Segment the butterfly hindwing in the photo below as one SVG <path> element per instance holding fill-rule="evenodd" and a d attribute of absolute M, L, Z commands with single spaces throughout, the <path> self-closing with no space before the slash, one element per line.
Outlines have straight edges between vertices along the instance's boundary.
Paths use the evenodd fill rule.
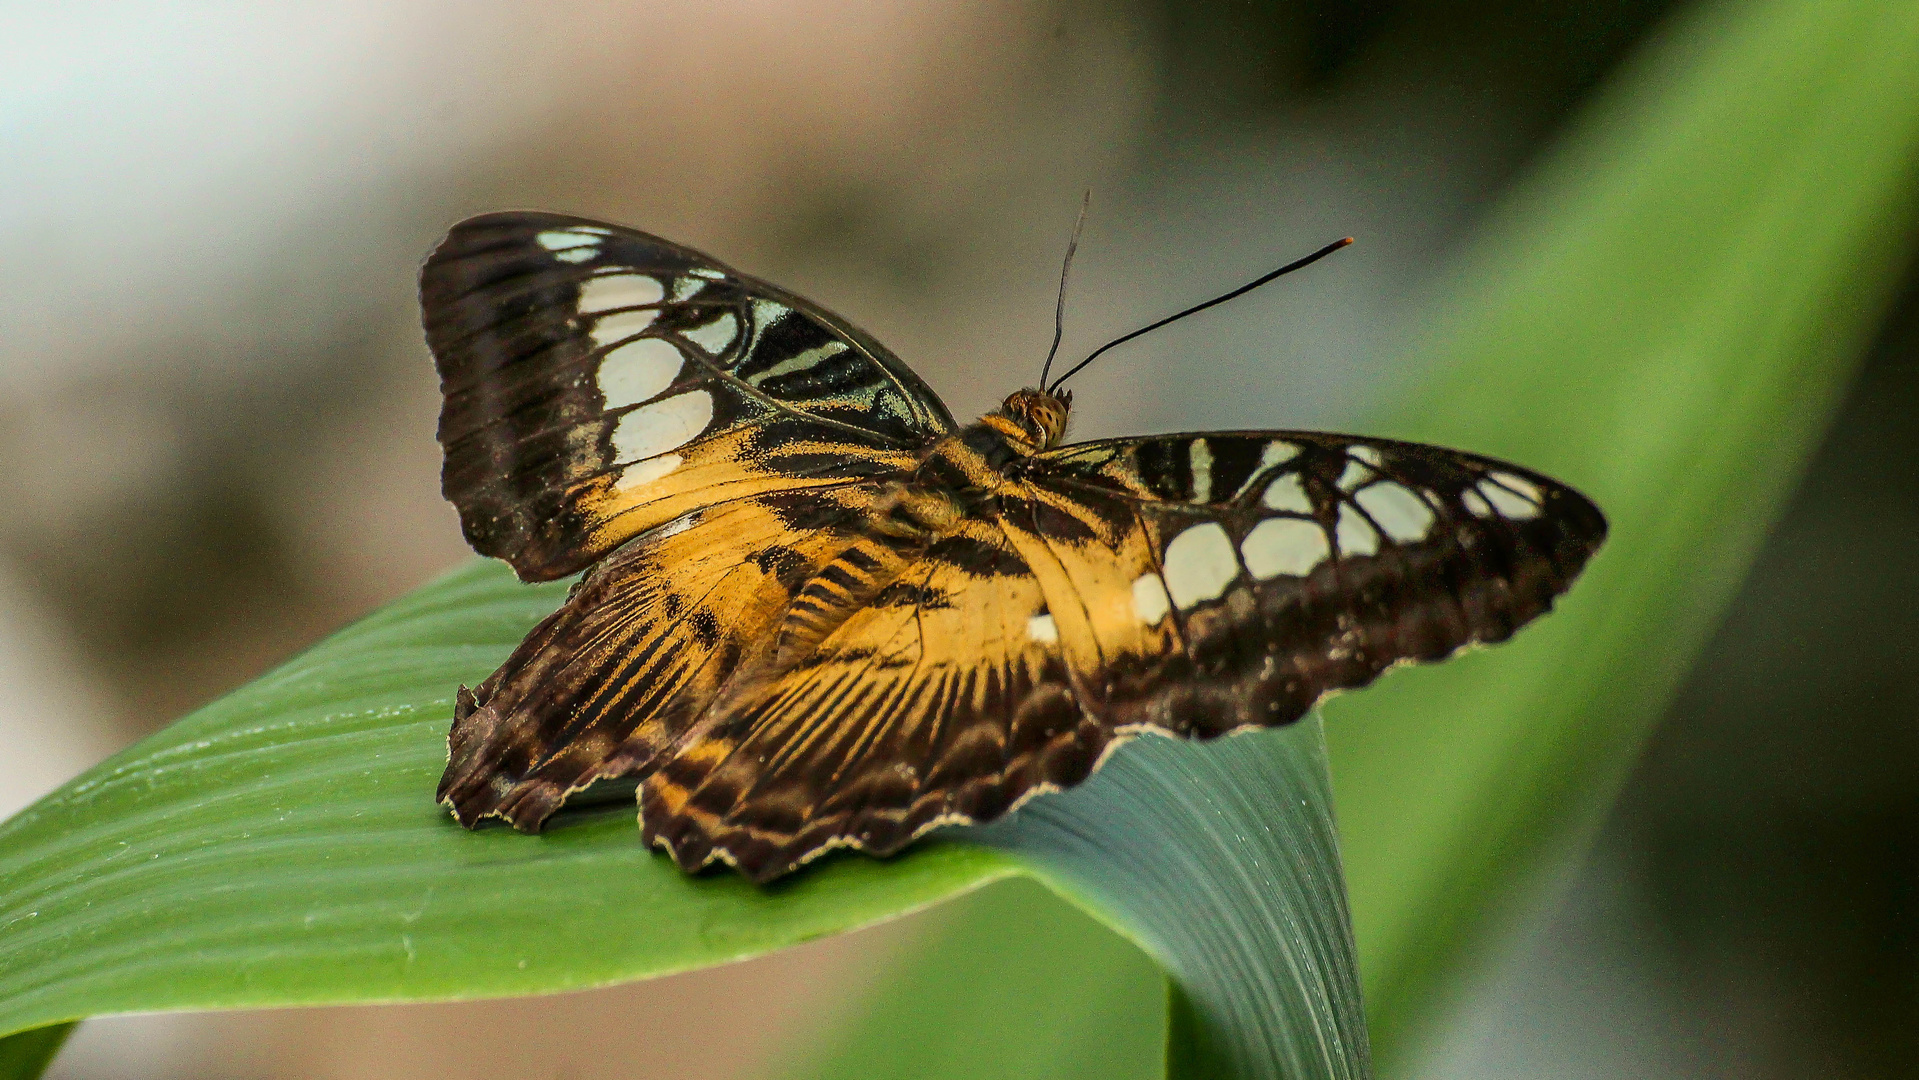
<path fill-rule="evenodd" d="M 514 212 L 472 218 L 453 229 L 422 269 L 422 300 L 427 336 L 439 369 L 444 397 L 439 436 L 446 454 L 442 485 L 476 551 L 506 559 L 525 580 L 553 579 L 589 566 L 621 543 L 703 505 L 763 492 L 801 489 L 910 467 L 911 451 L 954 426 L 943 405 L 906 366 L 861 332 L 831 313 L 689 249 L 632 230 L 554 214 Z"/>
<path fill-rule="evenodd" d="M 644 775 L 682 745 L 735 670 L 758 659 L 787 615 L 798 591 L 851 544 L 872 510 L 873 486 L 852 482 L 829 488 L 746 497 L 697 512 L 636 538 L 587 572 L 558 611 L 540 623 L 498 671 L 470 692 L 462 689 L 449 742 L 450 756 L 438 795 L 466 825 L 495 815 L 524 830 L 536 830 L 571 794 L 598 780 Z"/>
<path fill-rule="evenodd" d="M 1091 772 L 1106 736 L 1082 711 L 1039 585 L 1004 534 L 987 518 L 959 521 L 951 534 L 881 571 L 888 580 L 861 603 L 849 605 L 835 629 L 800 662 L 768 674 L 710 717 L 708 728 L 645 780 L 641 817 L 649 841 L 666 845 L 689 870 L 719 859 L 762 881 L 842 845 L 887 855 L 939 825 L 991 820 L 1033 793 L 1070 786 Z"/>

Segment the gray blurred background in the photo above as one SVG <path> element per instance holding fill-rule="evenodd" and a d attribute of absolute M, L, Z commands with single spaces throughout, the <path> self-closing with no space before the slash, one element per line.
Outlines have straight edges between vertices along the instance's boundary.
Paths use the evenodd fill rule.
<path fill-rule="evenodd" d="M 892 346 L 967 416 L 1033 378 L 1049 336 L 1058 263 L 1082 190 L 1094 192 L 1067 317 L 1069 355 L 1349 233 L 1361 242 L 1307 274 L 1127 347 L 1076 380 L 1077 435 L 1234 426 L 1352 426 L 1413 373 L 1392 365 L 1454 249 L 1561 122 L 1677 5 L 1660 0 L 1578 4 L 1543 0 L 1261 0 L 1234 4 L 813 2 L 183 4 L 134 2 L 0 6 L 0 556 L 0 812 L 9 813 L 100 758 L 468 556 L 438 487 L 437 386 L 416 326 L 416 264 L 449 223 L 481 210 L 531 206 L 622 221 L 689 243 L 836 308 Z M 1799 494 L 1589 856 L 1494 950 L 1409 1069 L 1419 1078 L 1919 1076 L 1919 659 L 1913 656 L 1919 525 L 1919 287 L 1910 284 Z M 814 1040 L 922 926 L 914 919 L 742 965 L 591 994 L 493 1003 L 114 1019 L 87 1024 L 49 1075 L 81 1078 L 746 1077 Z"/>

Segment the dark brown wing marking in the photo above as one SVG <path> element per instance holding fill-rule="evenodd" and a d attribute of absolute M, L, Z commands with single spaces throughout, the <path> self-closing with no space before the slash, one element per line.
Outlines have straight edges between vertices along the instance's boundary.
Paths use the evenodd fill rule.
<path fill-rule="evenodd" d="M 912 465 L 913 451 L 953 426 L 938 398 L 898 359 L 839 317 L 689 249 L 632 230 L 548 213 L 503 213 L 473 218 L 455 227 L 422 267 L 421 288 L 425 326 L 445 394 L 439 434 L 445 453 L 443 488 L 476 551 L 506 559 L 525 580 L 553 579 L 583 569 L 624 541 L 703 505 L 762 492 L 799 489 L 883 474 Z"/>

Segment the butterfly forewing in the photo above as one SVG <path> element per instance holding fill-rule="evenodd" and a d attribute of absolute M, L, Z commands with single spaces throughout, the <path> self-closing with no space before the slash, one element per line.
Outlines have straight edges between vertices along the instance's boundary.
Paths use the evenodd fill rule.
<path fill-rule="evenodd" d="M 953 426 L 942 404 L 902 363 L 841 319 L 766 283 L 738 274 L 704 255 L 638 232 L 546 213 L 504 213 L 472 219 L 455 228 L 422 268 L 422 298 L 427 335 L 442 377 L 443 487 L 476 550 L 508 560 L 524 579 L 551 579 L 588 566 L 624 541 L 701 506 L 768 491 L 801 489 L 911 467 L 913 450 Z"/>
<path fill-rule="evenodd" d="M 1439 659 L 1470 643 L 1502 641 L 1565 590 L 1605 536 L 1604 518 L 1582 495 L 1541 475 L 1489 459 L 1417 444 L 1299 432 L 1244 432 L 1164 436 L 1077 445 L 1043 455 L 1030 481 L 1084 519 L 1079 538 L 1049 534 L 1062 565 L 1110 582 L 1075 593 L 1102 592 L 1131 611 L 1112 612 L 1094 637 L 1114 694 L 1108 718 L 1120 726 L 1142 724 L 1180 734 L 1207 734 L 1292 721 L 1328 692 L 1360 686 L 1398 662 Z M 1130 509 L 1134 532 L 1117 546 L 1100 533 L 1123 526 Z M 1155 642 L 1149 630 L 1177 638 L 1177 653 Z M 1123 589 L 1110 583 L 1117 572 L 1138 574 Z"/>

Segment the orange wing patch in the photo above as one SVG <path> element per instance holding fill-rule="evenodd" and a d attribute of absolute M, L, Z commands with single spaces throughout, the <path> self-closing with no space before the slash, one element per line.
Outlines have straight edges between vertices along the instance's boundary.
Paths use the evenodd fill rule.
<path fill-rule="evenodd" d="M 535 629 L 499 670 L 472 691 L 461 690 L 449 743 L 451 755 L 438 795 L 466 825 L 496 815 L 523 830 L 536 830 L 570 794 L 597 780 L 641 774 L 678 747 L 735 670 L 756 658 L 802 583 L 852 541 L 847 528 L 871 507 L 871 485 L 845 485 L 795 498 L 767 496 L 710 507 L 640 537 L 588 573 L 563 606 Z"/>
<path fill-rule="evenodd" d="M 760 881 L 770 879 L 834 847 L 850 846 L 885 855 L 937 825 L 993 819 L 1028 794 L 1074 784 L 1091 770 L 1107 738 L 1083 716 L 1040 585 L 996 524 L 971 518 L 901 566 L 871 599 L 843 612 L 844 620 L 800 663 L 765 679 L 712 718 L 642 785 L 642 820 L 649 840 L 666 847 L 689 869 L 717 860 L 735 864 Z"/>
<path fill-rule="evenodd" d="M 910 469 L 917 460 L 910 454 L 802 436 L 781 443 L 780 458 L 803 456 L 822 464 L 813 475 L 780 466 L 761 445 L 773 417 L 757 422 L 730 427 L 693 441 L 659 457 L 632 462 L 579 486 L 574 496 L 594 548 L 610 550 L 626 540 L 707 505 L 760 495 L 844 486 L 849 472 L 881 475 Z"/>

